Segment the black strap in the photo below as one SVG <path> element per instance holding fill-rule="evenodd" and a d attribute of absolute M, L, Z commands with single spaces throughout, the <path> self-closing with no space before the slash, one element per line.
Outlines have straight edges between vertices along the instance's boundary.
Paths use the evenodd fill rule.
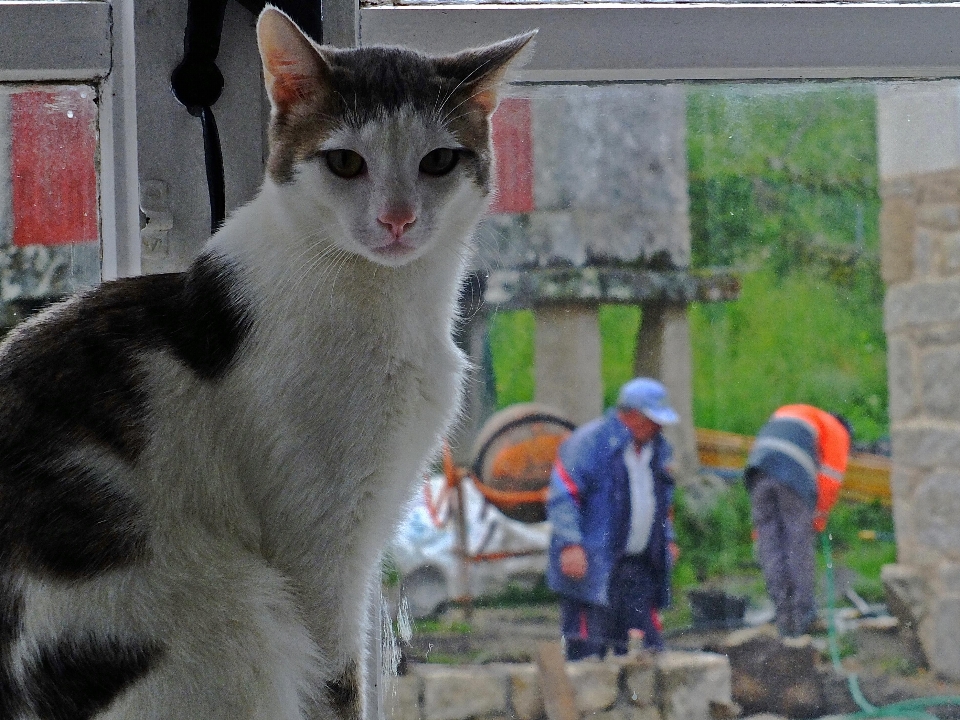
<path fill-rule="evenodd" d="M 224 78 L 216 64 L 227 0 L 188 0 L 187 21 L 184 37 L 184 56 L 171 75 L 171 88 L 176 98 L 193 116 L 201 118 L 211 219 L 211 232 L 216 232 L 225 220 L 225 183 L 222 153 L 218 131 L 212 108 L 221 95 L 224 85 Z M 323 38 L 320 0 L 273 0 L 273 4 L 285 12 L 313 39 Z M 241 4 L 256 15 L 265 7 L 265 0 L 240 0 Z"/>
<path fill-rule="evenodd" d="M 187 108 L 191 115 L 200 118 L 203 134 L 206 170 L 211 217 L 211 232 L 215 232 L 223 223 L 225 216 L 225 185 L 222 155 L 217 128 L 212 108 L 221 95 L 225 81 L 215 61 L 219 51 L 226 0 L 189 0 L 184 41 L 184 57 L 171 74 L 171 88 L 177 100 Z"/>

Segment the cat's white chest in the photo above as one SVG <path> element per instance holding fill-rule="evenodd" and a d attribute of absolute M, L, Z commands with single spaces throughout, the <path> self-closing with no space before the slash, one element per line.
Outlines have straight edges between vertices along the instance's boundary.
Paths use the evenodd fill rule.
<path fill-rule="evenodd" d="M 250 356 L 238 368 L 239 387 L 256 387 L 249 412 L 254 415 L 257 438 L 250 438 L 250 446 L 266 446 L 254 461 L 263 477 L 251 478 L 273 515 L 269 520 L 289 536 L 287 545 L 304 547 L 371 531 L 381 538 L 388 536 L 414 486 L 456 415 L 465 360 L 450 338 L 449 310 L 442 299 L 447 292 L 409 296 L 376 286 L 383 296 L 370 300 L 369 291 L 345 280 L 341 286 L 344 295 L 305 307 L 295 321 L 271 324 L 269 316 L 253 333 Z"/>

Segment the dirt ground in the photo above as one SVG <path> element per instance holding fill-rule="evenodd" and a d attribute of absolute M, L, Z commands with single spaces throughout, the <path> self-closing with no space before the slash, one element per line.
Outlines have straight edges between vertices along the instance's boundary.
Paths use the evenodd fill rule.
<path fill-rule="evenodd" d="M 465 663 L 514 662 L 534 662 L 538 643 L 559 640 L 559 618 L 555 603 L 508 608 L 474 608 L 468 612 L 458 607 L 449 609 L 437 618 L 419 623 L 409 642 L 400 641 L 402 673 L 407 662 Z M 943 681 L 923 668 L 914 648 L 897 630 L 888 627 L 881 629 L 852 630 L 843 634 L 839 639 L 844 673 L 856 673 L 864 696 L 875 705 L 885 705 L 910 698 L 949 695 L 960 696 L 960 684 Z M 851 698 L 846 675 L 834 672 L 831 665 L 826 635 L 812 638 L 819 653 L 818 667 L 824 700 L 822 715 L 853 713 L 859 709 Z M 694 650 L 721 646 L 726 631 L 700 632 L 689 629 L 667 633 L 668 648 Z M 939 718 L 960 719 L 960 707 L 951 706 L 930 709 Z"/>

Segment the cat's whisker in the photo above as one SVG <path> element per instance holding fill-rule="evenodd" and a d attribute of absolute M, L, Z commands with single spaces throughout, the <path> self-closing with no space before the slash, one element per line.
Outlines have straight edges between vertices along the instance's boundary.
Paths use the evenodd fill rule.
<path fill-rule="evenodd" d="M 483 70 L 495 59 L 493 58 L 489 58 L 473 69 L 448 93 L 441 106 L 441 110 L 448 100 L 466 83 L 475 77 L 481 75 Z M 472 97 L 476 97 L 475 93 Z"/>
<path fill-rule="evenodd" d="M 334 246 L 330 244 L 329 238 L 319 230 L 303 236 L 303 240 L 316 238 L 317 242 L 307 245 L 294 259 L 294 264 L 302 270 L 305 265 L 302 261 L 319 247 L 322 251 L 313 256 L 306 264 L 311 269 L 307 272 L 303 272 L 295 277 L 287 278 L 286 283 L 277 287 L 277 293 L 282 294 L 288 292 L 293 293 L 305 277 L 321 264 L 326 256 L 330 254 Z"/>
<path fill-rule="evenodd" d="M 468 96 L 455 106 L 449 109 L 444 117 L 440 121 L 440 125 L 446 125 L 463 116 L 463 115 L 451 118 L 452 113 L 456 112 L 461 107 L 481 94 L 482 94 L 483 90 L 478 90 L 478 91 Z"/>
<path fill-rule="evenodd" d="M 350 259 L 350 253 L 341 250 L 340 254 L 334 258 L 334 262 L 336 265 L 336 271 L 330 284 L 330 293 L 331 305 L 335 294 L 337 280 L 339 279 L 340 274 Z M 319 286 L 319 285 L 314 287 L 314 296 Z"/>
<path fill-rule="evenodd" d="M 300 271 L 295 282 L 287 288 L 278 288 L 278 295 L 282 296 L 287 295 L 295 295 L 301 283 L 308 278 L 317 275 L 316 270 L 322 266 L 329 252 L 325 252 L 311 258 L 309 262 L 300 266 Z"/>

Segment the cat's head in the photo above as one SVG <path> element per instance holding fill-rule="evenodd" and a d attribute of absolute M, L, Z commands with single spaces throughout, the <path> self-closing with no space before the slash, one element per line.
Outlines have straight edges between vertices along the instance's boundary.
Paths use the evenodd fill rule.
<path fill-rule="evenodd" d="M 268 6 L 259 17 L 257 32 L 267 91 L 272 105 L 268 178 L 294 201 L 291 206 L 310 210 L 318 224 L 332 228 L 328 241 L 381 265 L 398 266 L 416 259 L 438 242 L 459 242 L 484 210 L 491 188 L 490 120 L 507 67 L 530 42 L 533 32 L 494 45 L 437 58 L 406 49 L 376 47 L 345 50 L 316 45 L 282 12 Z"/>

